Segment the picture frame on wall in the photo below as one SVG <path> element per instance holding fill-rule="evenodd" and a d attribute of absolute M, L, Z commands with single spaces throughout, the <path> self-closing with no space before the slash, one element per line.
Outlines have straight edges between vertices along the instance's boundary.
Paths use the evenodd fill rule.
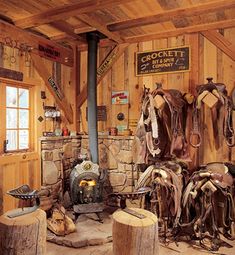
<path fill-rule="evenodd" d="M 130 103 L 129 102 L 129 92 L 127 91 L 112 91 L 112 104 L 116 104 L 121 105 Z"/>

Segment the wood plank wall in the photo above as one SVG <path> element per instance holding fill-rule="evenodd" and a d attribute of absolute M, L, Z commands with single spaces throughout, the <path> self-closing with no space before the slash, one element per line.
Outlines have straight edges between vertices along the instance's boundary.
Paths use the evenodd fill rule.
<path fill-rule="evenodd" d="M 102 81 L 98 88 L 98 105 L 106 105 L 108 114 L 106 122 L 99 122 L 99 131 L 106 131 L 111 127 L 119 125 L 126 125 L 134 132 L 140 113 L 140 102 L 143 86 L 154 89 L 156 81 L 162 83 L 164 88 L 173 88 L 181 90 L 183 92 L 193 92 L 196 84 L 206 83 L 206 77 L 212 76 L 215 82 L 221 82 L 225 83 L 230 94 L 234 87 L 235 75 L 234 69 L 235 65 L 233 61 L 202 36 L 198 34 L 194 34 L 133 44 L 128 47 L 120 58 L 113 66 Z M 17 160 L 13 161 L 15 155 L 7 157 L 0 155 L 0 214 L 4 211 L 11 209 L 17 206 L 17 202 L 5 194 L 6 191 L 24 183 L 29 184 L 34 188 L 40 187 L 40 169 L 38 149 L 38 139 L 42 134 L 43 131 L 54 131 L 54 121 L 44 119 L 42 122 L 37 121 L 39 116 L 44 117 L 43 104 L 48 105 L 54 105 L 54 101 L 31 62 L 29 67 L 25 65 L 25 57 L 20 57 L 17 51 L 13 52 L 12 48 L 6 47 L 4 50 L 10 57 L 13 53 L 16 57 L 16 63 L 10 63 L 9 59 L 0 60 L 0 66 L 19 71 L 24 72 L 24 81 L 29 84 L 34 85 L 34 91 L 35 95 L 34 102 L 34 127 L 35 144 L 34 148 L 35 152 L 33 158 L 27 156 L 25 160 L 22 160 L 22 154 L 18 156 Z M 171 47 L 188 45 L 192 48 L 192 60 L 191 64 L 192 68 L 190 72 L 170 74 L 163 74 L 137 77 L 135 74 L 135 54 L 137 51 L 152 50 Z M 210 134 L 211 130 L 211 123 L 207 122 L 204 135 L 203 148 L 198 151 L 192 149 L 191 154 L 194 160 L 200 163 L 205 163 L 210 161 L 227 160 L 235 161 L 235 149 L 229 151 L 223 140 L 220 150 L 215 150 L 213 138 Z M 76 77 L 72 69 L 68 67 L 62 66 L 62 85 L 65 95 L 69 99 L 75 113 L 76 102 L 75 99 L 76 94 L 75 81 L 72 77 Z M 125 90 L 129 91 L 129 105 L 111 105 L 111 92 Z M 86 85 L 87 79 L 87 52 L 81 52 L 80 57 L 81 61 L 80 66 L 80 90 Z M 81 131 L 87 132 L 87 123 L 85 119 L 86 101 L 81 108 L 81 119 L 69 126 L 63 117 L 62 127 L 66 124 L 70 130 L 75 130 L 79 122 Z M 224 30 L 224 36 L 235 46 L 235 28 Z M 100 64 L 110 50 L 109 48 L 104 48 L 99 51 L 99 62 Z M 125 121 L 118 121 L 116 117 L 119 112 L 123 112 L 125 115 Z M 44 64 L 52 73 L 52 62 L 44 59 Z M 40 97 L 41 91 L 45 91 L 47 99 L 42 100 Z M 205 112 L 205 118 L 209 118 L 211 113 Z"/>
<path fill-rule="evenodd" d="M 29 153 L 14 155 L 5 156 L 0 157 L 0 216 L 4 212 L 18 207 L 21 203 L 19 199 L 16 199 L 10 196 L 5 193 L 10 190 L 18 187 L 24 184 L 28 184 L 32 189 L 40 189 L 41 178 L 40 175 L 40 161 L 38 155 L 35 151 L 34 153 Z"/>
<path fill-rule="evenodd" d="M 6 53 L 8 57 L 0 60 L 0 66 L 9 69 L 23 72 L 24 76 L 23 84 L 32 85 L 33 101 L 32 108 L 33 116 L 32 123 L 33 129 L 32 128 L 33 141 L 33 152 L 19 153 L 3 154 L 3 137 L 1 137 L 0 146 L 0 215 L 7 211 L 19 207 L 19 200 L 11 197 L 5 193 L 9 190 L 18 187 L 24 184 L 28 184 L 33 189 L 40 189 L 41 181 L 40 153 L 39 146 L 39 142 L 38 138 L 42 136 L 42 132 L 47 131 L 54 131 L 55 123 L 50 119 L 46 119 L 44 116 L 43 104 L 49 106 L 54 106 L 55 102 L 54 98 L 53 98 L 35 69 L 29 55 L 29 61 L 26 65 L 26 59 L 25 55 L 21 56 L 17 49 L 13 49 L 9 47 L 4 47 L 4 53 Z M 62 78 L 61 76 L 62 81 L 61 86 L 65 94 L 72 106 L 73 110 L 75 109 L 75 80 L 71 79 L 72 72 L 72 68 L 62 65 Z M 71 125 L 68 124 L 62 114 L 62 120 L 61 129 L 65 124 L 71 130 L 75 130 L 75 122 Z M 52 75 L 52 62 L 44 59 L 43 62 Z M 0 78 L 0 82 L 9 83 L 13 84 L 17 82 Z M 13 54 L 16 58 L 16 63 L 11 63 L 10 58 Z M 42 100 L 41 97 L 41 91 L 45 91 L 46 95 L 46 99 Z M 41 116 L 43 117 L 43 121 L 41 122 L 37 119 Z M 0 122 L 4 121 L 3 116 L 1 116 Z"/>
<path fill-rule="evenodd" d="M 135 131 L 136 123 L 140 115 L 140 101 L 142 90 L 144 85 L 152 90 L 155 88 L 155 83 L 159 82 L 163 84 L 163 88 L 168 89 L 172 88 L 180 90 L 182 92 L 188 92 L 195 93 L 195 85 L 206 83 L 206 77 L 213 77 L 213 81 L 225 83 L 229 94 L 234 87 L 235 76 L 234 67 L 234 62 L 226 55 L 200 34 L 191 34 L 172 38 L 149 41 L 141 43 L 132 44 L 127 48 L 122 56 L 116 61 L 111 70 L 107 74 L 98 87 L 98 105 L 106 105 L 107 109 L 108 117 L 106 122 L 99 122 L 99 131 L 107 131 L 110 127 L 114 127 L 118 125 L 126 124 L 133 131 Z M 181 73 L 161 74 L 136 77 L 135 72 L 135 53 L 139 51 L 152 50 L 181 46 L 189 45 L 192 51 L 191 68 L 190 72 Z M 235 160 L 234 150 L 229 150 L 222 138 L 222 134 L 220 129 L 220 139 L 221 147 L 216 151 L 212 131 L 212 125 L 210 116 L 210 112 L 207 108 L 204 113 L 206 122 L 205 128 L 203 146 L 199 151 L 192 148 L 190 150 L 194 160 L 200 164 L 212 161 L 218 161 L 222 160 L 227 161 Z M 129 105 L 111 105 L 111 92 L 125 90 L 129 91 L 130 98 Z M 235 28 L 223 30 L 225 38 L 235 45 Z M 85 113 L 86 103 L 82 106 L 81 123 L 81 130 L 87 132 L 87 123 L 85 119 Z M 81 87 L 86 83 L 86 65 L 82 64 L 80 80 Z M 110 49 L 102 49 L 99 53 L 100 59 L 99 63 L 101 63 L 105 55 L 107 55 Z M 123 122 L 118 121 L 116 117 L 119 112 L 123 112 L 126 117 Z M 85 63 L 86 54 L 84 51 L 81 55 L 81 63 Z"/>

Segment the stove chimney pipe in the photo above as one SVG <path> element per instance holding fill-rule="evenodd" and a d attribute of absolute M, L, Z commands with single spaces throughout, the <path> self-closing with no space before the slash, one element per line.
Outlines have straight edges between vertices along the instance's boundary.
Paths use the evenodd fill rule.
<path fill-rule="evenodd" d="M 88 129 L 89 141 L 89 145 L 91 156 L 91 161 L 98 164 L 99 163 L 98 154 L 98 141 L 97 118 L 97 54 L 99 38 L 98 34 L 94 32 L 87 34 L 88 50 L 88 59 L 87 84 L 87 91 L 88 99 L 87 97 L 88 109 Z"/>

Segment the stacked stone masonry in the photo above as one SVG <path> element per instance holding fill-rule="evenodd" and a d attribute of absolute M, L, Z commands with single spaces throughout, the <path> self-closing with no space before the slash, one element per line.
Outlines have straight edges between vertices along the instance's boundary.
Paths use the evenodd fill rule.
<path fill-rule="evenodd" d="M 133 140 L 133 136 L 99 136 L 98 142 L 99 154 L 99 164 L 102 169 L 107 169 L 108 173 L 108 178 L 104 188 L 108 193 L 113 192 L 129 192 L 133 191 L 138 177 L 137 171 L 133 163 L 132 148 Z M 83 135 L 81 142 L 81 154 L 89 154 L 89 140 L 88 136 Z"/>
<path fill-rule="evenodd" d="M 71 137 L 44 137 L 40 139 L 41 145 L 42 173 L 42 189 L 49 188 L 52 195 L 53 203 L 54 203 L 61 199 L 63 200 L 63 195 L 69 188 L 69 176 L 74 163 L 78 157 L 79 153 L 85 155 L 89 155 L 89 138 L 86 134 L 81 136 Z M 108 173 L 104 188 L 105 198 L 109 193 L 116 192 L 129 192 L 133 191 L 138 178 L 138 173 L 133 162 L 132 151 L 133 136 L 99 136 L 98 142 L 99 144 L 99 164 L 101 168 L 107 170 Z"/>
<path fill-rule="evenodd" d="M 68 189 L 69 177 L 71 171 L 74 163 L 77 158 L 80 151 L 81 143 L 81 137 L 79 136 L 73 137 L 43 137 L 40 139 L 41 147 L 41 154 L 42 176 L 42 189 L 49 189 L 51 193 L 53 204 L 59 200 L 63 200 L 63 193 Z"/>

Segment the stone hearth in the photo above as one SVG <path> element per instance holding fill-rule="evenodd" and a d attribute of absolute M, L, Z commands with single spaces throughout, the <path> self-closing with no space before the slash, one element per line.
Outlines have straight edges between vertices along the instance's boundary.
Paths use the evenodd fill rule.
<path fill-rule="evenodd" d="M 103 223 L 98 222 L 98 218 L 96 214 L 84 214 L 79 217 L 76 223 L 76 232 L 69 234 L 65 236 L 57 236 L 52 233 L 48 230 L 47 241 L 61 245 L 69 247 L 79 248 L 89 246 L 97 245 L 101 245 L 112 241 L 112 216 L 107 212 L 103 212 L 101 218 L 102 216 Z"/>

